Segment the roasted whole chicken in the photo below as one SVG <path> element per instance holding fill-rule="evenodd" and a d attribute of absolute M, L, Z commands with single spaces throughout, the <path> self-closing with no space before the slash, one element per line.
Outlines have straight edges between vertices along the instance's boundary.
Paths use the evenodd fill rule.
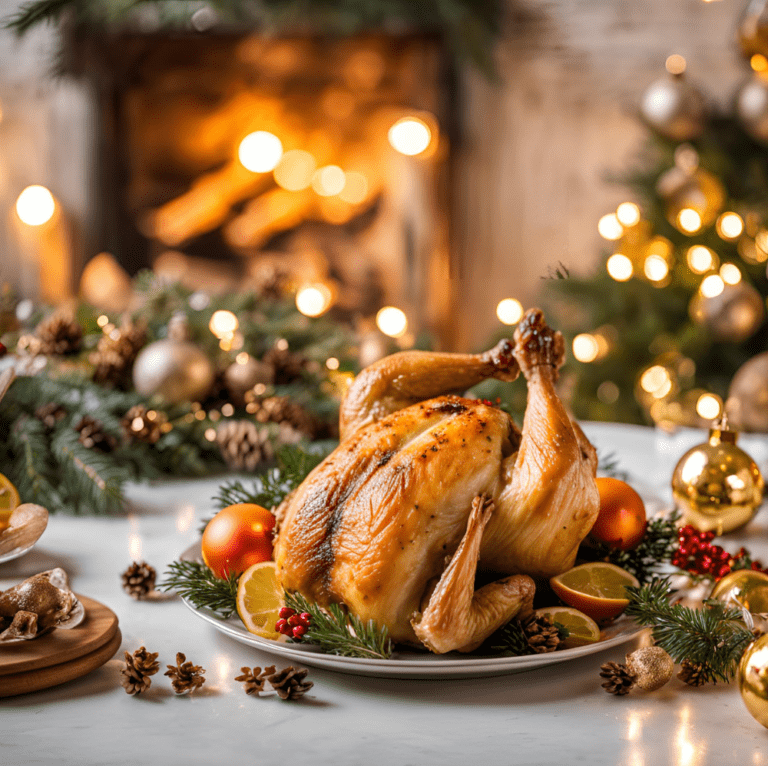
<path fill-rule="evenodd" d="M 546 326 L 542 312 L 532 308 L 518 324 L 513 341 L 501 341 L 493 350 L 477 355 L 419 352 L 404 352 L 387 357 L 362 371 L 350 388 L 340 408 L 341 445 L 314 470 L 285 503 L 275 553 L 278 576 L 285 590 L 298 591 L 320 604 L 342 603 L 360 618 L 386 625 L 394 641 L 427 646 L 432 652 L 471 651 L 512 617 L 530 610 L 535 588 L 533 577 L 557 575 L 573 566 L 578 546 L 593 525 L 598 511 L 595 450 L 563 407 L 554 386 L 565 355 L 562 335 Z M 511 382 L 522 371 L 528 383 L 528 398 L 522 433 L 505 412 L 478 400 L 452 395 L 491 377 Z M 491 581 L 476 589 L 477 571 Z"/>

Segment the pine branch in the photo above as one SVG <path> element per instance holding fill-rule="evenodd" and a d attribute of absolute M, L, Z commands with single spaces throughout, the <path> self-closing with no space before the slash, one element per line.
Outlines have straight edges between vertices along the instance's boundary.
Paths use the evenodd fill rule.
<path fill-rule="evenodd" d="M 326 610 L 308 601 L 302 594 L 285 592 L 285 604 L 299 613 L 307 612 L 311 615 L 310 626 L 302 641 L 318 645 L 324 653 L 341 656 L 377 659 L 388 659 L 394 649 L 385 626 L 380 628 L 371 620 L 365 623 L 353 614 L 346 614 L 338 604 L 331 604 Z"/>
<path fill-rule="evenodd" d="M 734 675 L 738 662 L 747 646 L 755 638 L 745 623 L 740 610 L 727 608 L 720 601 L 708 601 L 702 609 L 696 609 L 668 602 L 671 594 L 668 582 L 664 579 L 657 579 L 639 588 L 627 587 L 631 602 L 624 613 L 636 620 L 640 625 L 651 627 L 654 642 L 667 651 L 675 662 L 680 663 L 684 660 L 702 664 L 707 681 L 715 683 L 717 679 L 728 682 Z"/>
<path fill-rule="evenodd" d="M 521 656 L 535 654 L 534 650 L 529 645 L 528 640 L 523 630 L 521 622 L 518 619 L 514 618 L 498 630 L 490 640 L 490 648 L 494 651 L 507 656 Z"/>
<path fill-rule="evenodd" d="M 14 31 L 18 36 L 22 36 L 33 27 L 43 22 L 55 23 L 67 7 L 71 5 L 71 0 L 34 0 L 20 6 L 16 13 L 2 21 L 3 27 Z"/>
<path fill-rule="evenodd" d="M 626 482 L 629 478 L 629 473 L 619 467 L 620 462 L 615 452 L 604 453 L 598 450 L 598 470 L 600 474 L 609 477 L 619 479 Z"/>
<path fill-rule="evenodd" d="M 237 589 L 239 574 L 233 573 L 226 579 L 217 578 L 207 566 L 198 562 L 188 561 L 174 561 L 169 565 L 159 589 L 165 592 L 175 591 L 183 598 L 189 601 L 197 608 L 207 608 L 225 619 L 236 613 Z"/>

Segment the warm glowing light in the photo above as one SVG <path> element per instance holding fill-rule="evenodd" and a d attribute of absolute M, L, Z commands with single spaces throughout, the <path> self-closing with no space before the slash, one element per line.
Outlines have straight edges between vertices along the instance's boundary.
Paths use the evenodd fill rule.
<path fill-rule="evenodd" d="M 239 160 L 246 169 L 253 172 L 262 173 L 272 171 L 278 164 L 283 154 L 282 144 L 278 137 L 266 131 L 257 131 L 246 136 L 240 144 L 238 151 Z"/>
<path fill-rule="evenodd" d="M 414 156 L 426 151 L 432 139 L 432 131 L 427 123 L 417 117 L 409 116 L 399 120 L 392 125 L 388 132 L 388 141 L 394 149 L 402 154 L 409 156 Z"/>
<path fill-rule="evenodd" d="M 33 185 L 23 189 L 16 202 L 16 212 L 23 223 L 32 226 L 38 226 L 46 223 L 53 217 L 56 204 L 53 196 L 47 188 L 39 185 Z"/>
<path fill-rule="evenodd" d="M 389 306 L 379 310 L 376 317 L 376 323 L 381 332 L 388 336 L 395 338 L 401 337 L 406 333 L 408 324 L 406 315 L 403 311 L 395 307 Z"/>
<path fill-rule="evenodd" d="M 243 365 L 247 364 L 250 359 L 250 355 L 246 352 L 242 352 L 237 354 L 235 358 L 235 362 L 239 365 Z"/>
<path fill-rule="evenodd" d="M 644 272 L 646 276 L 650 281 L 659 282 L 664 280 L 667 276 L 669 272 L 669 266 L 664 258 L 658 255 L 650 255 L 645 259 L 644 266 Z"/>
<path fill-rule="evenodd" d="M 690 208 L 684 208 L 678 213 L 677 220 L 678 226 L 684 233 L 695 233 L 701 228 L 702 222 L 701 215 L 696 211 Z"/>
<path fill-rule="evenodd" d="M 328 165 L 319 169 L 314 173 L 311 183 L 315 192 L 321 196 L 333 196 L 339 194 L 344 189 L 346 181 L 346 175 L 342 169 L 336 165 Z"/>
<path fill-rule="evenodd" d="M 108 316 L 104 315 L 100 315 L 97 320 L 97 325 L 98 323 L 99 327 L 104 328 L 108 323 L 109 325 L 109 320 Z"/>
<path fill-rule="evenodd" d="M 685 58 L 678 54 L 673 54 L 666 59 L 665 66 L 667 70 L 670 74 L 677 75 L 684 73 L 687 67 L 687 63 Z"/>
<path fill-rule="evenodd" d="M 606 266 L 608 273 L 614 280 L 622 282 L 629 280 L 632 276 L 634 270 L 631 260 L 626 256 L 620 253 L 615 253 L 609 257 Z"/>
<path fill-rule="evenodd" d="M 768 58 L 762 54 L 754 54 L 750 60 L 750 65 L 753 70 L 757 72 L 765 72 L 768 68 Z"/>
<path fill-rule="evenodd" d="M 733 240 L 739 237 L 742 233 L 744 229 L 744 223 L 742 218 L 736 212 L 724 212 L 718 219 L 716 225 L 717 232 L 721 238 L 728 240 Z"/>
<path fill-rule="evenodd" d="M 366 200 L 368 193 L 368 182 L 365 176 L 361 173 L 354 171 L 346 173 L 345 184 L 339 196 L 342 200 L 351 204 L 360 204 Z"/>
<path fill-rule="evenodd" d="M 598 222 L 598 233 L 605 239 L 613 241 L 618 239 L 624 234 L 624 229 L 615 212 L 601 217 Z"/>
<path fill-rule="evenodd" d="M 509 325 L 514 325 L 522 319 L 524 312 L 523 307 L 519 300 L 512 298 L 505 298 L 498 303 L 496 310 L 497 318 L 503 323 Z"/>
<path fill-rule="evenodd" d="M 701 283 L 700 290 L 702 296 L 709 298 L 715 297 L 721 294 L 724 290 L 725 284 L 722 278 L 717 273 L 706 277 Z"/>
<path fill-rule="evenodd" d="M 713 268 L 715 264 L 715 254 L 708 248 L 701 245 L 697 245 L 688 249 L 686 257 L 690 270 L 697 274 L 702 274 Z"/>
<path fill-rule="evenodd" d="M 326 360 L 326 367 L 330 370 L 338 370 L 340 366 L 339 358 L 331 357 Z"/>
<path fill-rule="evenodd" d="M 654 395 L 658 398 L 665 395 L 671 389 L 671 380 L 669 372 L 666 368 L 660 365 L 654 365 L 645 370 L 641 376 L 640 381 L 640 385 L 643 390 Z"/>
<path fill-rule="evenodd" d="M 635 225 L 640 221 L 641 215 L 639 207 L 635 204 L 630 202 L 626 202 L 619 205 L 616 212 L 616 216 L 619 222 L 624 226 L 630 227 Z"/>
<path fill-rule="evenodd" d="M 720 269 L 720 275 L 725 283 L 731 285 L 736 285 L 741 281 L 742 275 L 738 266 L 732 263 L 724 263 Z"/>
<path fill-rule="evenodd" d="M 592 335 L 585 332 L 574 337 L 572 347 L 574 356 L 578 361 L 586 363 L 594 361 L 598 356 L 600 349 L 597 339 Z"/>
<path fill-rule="evenodd" d="M 217 431 L 213 428 L 209 428 L 205 430 L 204 435 L 205 439 L 211 442 L 215 441 L 217 437 Z"/>
<path fill-rule="evenodd" d="M 321 283 L 316 284 L 306 285 L 298 289 L 296 296 L 296 305 L 298 310 L 306 316 L 313 317 L 319 316 L 330 308 L 332 300 L 331 292 L 327 286 Z"/>
<path fill-rule="evenodd" d="M 218 310 L 213 313 L 209 323 L 209 329 L 217 338 L 222 339 L 228 337 L 232 337 L 239 326 L 239 322 L 235 314 L 230 311 L 224 310 Z"/>
<path fill-rule="evenodd" d="M 283 154 L 274 169 L 274 176 L 276 184 L 289 191 L 298 191 L 309 187 L 317 165 L 315 158 L 308 152 L 301 150 L 291 150 Z"/>
<path fill-rule="evenodd" d="M 721 402 L 718 396 L 710 394 L 704 394 L 698 398 L 696 406 L 697 413 L 703 418 L 710 420 L 717 418 L 721 412 Z"/>

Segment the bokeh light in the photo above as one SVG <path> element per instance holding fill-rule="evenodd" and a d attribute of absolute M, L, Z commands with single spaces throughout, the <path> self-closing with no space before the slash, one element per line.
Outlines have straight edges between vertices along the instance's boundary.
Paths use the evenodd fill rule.
<path fill-rule="evenodd" d="M 736 285 L 741 281 L 742 275 L 740 270 L 736 264 L 730 263 L 724 263 L 720 268 L 720 275 L 725 283 L 731 285 Z"/>
<path fill-rule="evenodd" d="M 523 307 L 519 300 L 512 298 L 506 298 L 498 303 L 496 310 L 496 315 L 501 322 L 507 325 L 514 325 L 522 319 L 524 312 Z"/>
<path fill-rule="evenodd" d="M 687 67 L 687 63 L 685 58 L 678 54 L 671 54 L 666 60 L 665 67 L 670 74 L 679 75 L 685 72 Z"/>
<path fill-rule="evenodd" d="M 355 171 L 351 171 L 346 173 L 344 186 L 339 195 L 342 200 L 351 204 L 360 204 L 364 202 L 368 195 L 368 182 L 364 174 Z"/>
<path fill-rule="evenodd" d="M 406 333 L 408 324 L 406 315 L 403 311 L 395 307 L 388 306 L 379 310 L 376 316 L 376 324 L 381 332 L 390 337 L 397 338 L 401 337 Z"/>
<path fill-rule="evenodd" d="M 619 253 L 615 253 L 609 257 L 606 264 L 606 268 L 609 274 L 614 280 L 622 282 L 628 280 L 632 277 L 634 269 L 631 261 L 626 255 Z"/>
<path fill-rule="evenodd" d="M 574 356 L 578 361 L 586 363 L 594 361 L 598 356 L 600 349 L 597 339 L 592 335 L 588 333 L 583 333 L 574 337 L 572 347 Z"/>
<path fill-rule="evenodd" d="M 33 185 L 25 188 L 20 194 L 16 202 L 16 211 L 21 221 L 30 226 L 38 226 L 46 223 L 53 217 L 56 205 L 54 197 L 48 189 L 40 185 Z"/>
<path fill-rule="evenodd" d="M 598 232 L 603 238 L 612 241 L 617 240 L 624 234 L 624 228 L 615 213 L 610 213 L 601 217 L 598 222 Z"/>
<path fill-rule="evenodd" d="M 704 419 L 712 420 L 716 418 L 720 415 L 722 408 L 722 404 L 720 398 L 712 394 L 704 394 L 699 397 L 696 406 L 696 411 Z"/>
<path fill-rule="evenodd" d="M 246 169 L 252 172 L 263 173 L 271 171 L 277 166 L 283 154 L 283 148 L 280 139 L 273 134 L 266 131 L 256 131 L 246 136 L 239 145 L 238 154 L 239 160 Z"/>
<path fill-rule="evenodd" d="M 320 283 L 301 286 L 297 292 L 295 300 L 297 308 L 304 316 L 315 317 L 319 316 L 330 308 L 332 301 L 332 295 L 330 289 L 325 285 Z"/>
<path fill-rule="evenodd" d="M 390 144 L 396 151 L 408 156 L 413 156 L 423 153 L 429 146 L 432 139 L 432 132 L 429 126 L 425 121 L 413 116 L 401 118 L 391 126 L 388 132 L 388 139 Z"/>
<path fill-rule="evenodd" d="M 691 208 L 683 208 L 678 214 L 677 219 L 677 223 L 680 230 L 689 234 L 699 231 L 702 225 L 702 219 L 700 214 Z"/>
<path fill-rule="evenodd" d="M 213 335 L 220 339 L 233 335 L 239 327 L 239 321 L 237 317 L 233 312 L 226 310 L 218 310 L 213 313 L 209 322 L 209 328 Z"/>
<path fill-rule="evenodd" d="M 644 272 L 646 276 L 650 281 L 657 282 L 663 281 L 667 276 L 669 272 L 669 267 L 665 259 L 658 255 L 650 255 L 645 259 L 644 266 Z"/>
<path fill-rule="evenodd" d="M 744 223 L 742 218 L 737 213 L 728 211 L 724 213 L 717 219 L 716 228 L 718 235 L 722 238 L 728 240 L 735 240 L 741 235 L 744 229 Z"/>
<path fill-rule="evenodd" d="M 698 274 L 702 274 L 715 267 L 716 261 L 716 257 L 712 250 L 702 245 L 695 245 L 688 249 L 686 256 L 688 265 L 692 272 Z"/>
<path fill-rule="evenodd" d="M 276 184 L 289 191 L 299 191 L 309 187 L 317 166 L 315 158 L 308 152 L 301 150 L 292 150 L 284 153 L 274 169 L 274 176 Z"/>
<path fill-rule="evenodd" d="M 669 371 L 664 367 L 660 365 L 653 365 L 644 371 L 640 378 L 640 387 L 655 398 L 660 399 L 667 395 L 672 390 L 672 381 Z"/>
<path fill-rule="evenodd" d="M 639 207 L 634 203 L 626 202 L 619 205 L 616 212 L 616 216 L 619 222 L 624 226 L 630 227 L 635 225 L 640 222 L 641 215 Z"/>
<path fill-rule="evenodd" d="M 340 166 L 334 165 L 327 165 L 317 170 L 314 174 L 311 181 L 312 187 L 319 196 L 333 196 L 341 193 L 345 186 L 346 180 L 346 175 Z"/>
<path fill-rule="evenodd" d="M 721 294 L 724 290 L 725 284 L 722 278 L 717 273 L 706 277 L 702 282 L 700 288 L 701 295 L 707 298 L 712 298 Z"/>

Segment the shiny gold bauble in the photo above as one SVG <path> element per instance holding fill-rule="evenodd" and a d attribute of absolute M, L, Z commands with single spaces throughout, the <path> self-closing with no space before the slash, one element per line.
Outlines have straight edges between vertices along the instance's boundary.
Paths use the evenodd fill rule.
<path fill-rule="evenodd" d="M 752 137 L 761 142 L 768 142 L 768 73 L 753 73 L 752 77 L 745 82 L 738 90 L 736 96 L 735 111 L 741 123 L 745 129 Z"/>
<path fill-rule="evenodd" d="M 728 606 L 748 609 L 751 614 L 768 614 L 768 574 L 750 569 L 735 570 L 719 580 L 715 585 L 709 597 L 721 601 Z"/>
<path fill-rule="evenodd" d="M 740 46 L 745 57 L 749 58 L 756 54 L 768 56 L 768 0 L 750 0 L 739 23 L 738 34 Z"/>
<path fill-rule="evenodd" d="M 704 131 L 706 116 L 706 104 L 702 93 L 688 82 L 683 74 L 669 74 L 651 84 L 642 97 L 640 108 L 641 117 L 651 128 L 663 136 L 678 141 L 684 141 L 695 138 Z"/>
<path fill-rule="evenodd" d="M 683 515 L 683 523 L 690 524 L 702 531 L 714 531 L 719 535 L 741 527 L 752 519 L 762 500 L 763 478 L 755 461 L 736 445 L 737 432 L 712 428 L 708 442 L 697 446 L 685 453 L 676 466 L 672 481 L 673 496 Z"/>
<path fill-rule="evenodd" d="M 258 360 L 249 355 L 245 361 L 235 361 L 224 371 L 224 382 L 230 396 L 236 404 L 242 404 L 245 400 L 245 393 L 259 384 L 269 384 L 274 381 L 275 369 L 271 364 Z"/>
<path fill-rule="evenodd" d="M 158 395 L 167 402 L 172 403 L 201 400 L 208 394 L 214 381 L 214 369 L 211 362 L 202 350 L 189 341 L 168 338 L 149 344 L 138 354 L 133 369 L 133 381 L 137 392 L 146 395 Z"/>
<path fill-rule="evenodd" d="M 742 698 L 749 712 L 760 723 L 768 729 L 768 634 L 764 634 L 748 646 L 741 659 L 737 676 L 739 688 Z"/>
<path fill-rule="evenodd" d="M 739 368 L 732 380 L 728 397 L 728 411 L 736 425 L 745 431 L 762 432 L 768 432 L 768 352 L 763 352 L 750 359 Z"/>
<path fill-rule="evenodd" d="M 742 281 L 735 285 L 726 284 L 719 295 L 706 297 L 697 292 L 693 297 L 689 309 L 691 317 L 698 323 L 707 327 L 718 340 L 725 340 L 732 343 L 740 343 L 753 335 L 762 324 L 765 318 L 765 309 L 762 297 L 754 287 Z"/>
<path fill-rule="evenodd" d="M 635 685 L 645 691 L 654 691 L 662 687 L 671 679 L 674 669 L 674 663 L 669 654 L 662 648 L 658 646 L 649 646 L 640 648 L 627 655 L 625 659 L 627 668 L 635 678 Z"/>
<path fill-rule="evenodd" d="M 714 175 L 699 168 L 688 171 L 675 165 L 659 177 L 656 186 L 657 193 L 666 201 L 665 215 L 672 225 L 679 229 L 679 213 L 685 209 L 691 209 L 700 215 L 702 228 L 709 226 L 715 221 L 725 202 L 725 190 L 719 179 Z"/>

